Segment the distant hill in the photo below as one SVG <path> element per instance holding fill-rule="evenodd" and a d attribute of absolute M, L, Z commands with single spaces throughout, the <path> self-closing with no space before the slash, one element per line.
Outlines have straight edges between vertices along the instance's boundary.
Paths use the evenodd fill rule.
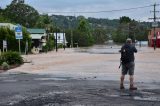
<path fill-rule="evenodd" d="M 58 26 L 58 27 L 67 29 L 72 28 L 76 28 L 78 23 L 79 18 L 83 16 L 74 17 L 76 16 L 70 16 L 56 15 L 52 15 L 51 17 L 54 23 L 54 25 Z M 99 19 L 90 17 L 88 18 L 87 19 L 87 20 L 92 28 L 98 28 L 98 27 L 106 29 L 107 28 L 115 28 L 113 29 L 117 28 L 118 24 L 119 26 L 119 20 L 117 19 L 110 20 L 108 19 L 101 19 L 101 18 Z"/>
<path fill-rule="evenodd" d="M 76 16 L 70 16 L 56 15 L 52 15 L 51 18 L 53 20 L 54 24 L 55 25 L 61 28 L 70 29 L 68 28 L 73 28 L 73 29 L 77 27 L 78 21 L 79 18 L 83 16 L 74 17 Z M 94 18 L 91 17 L 87 18 L 87 19 L 89 23 L 92 28 L 97 28 L 110 29 L 114 30 L 118 28 L 117 27 L 119 26 L 119 19 L 111 19 L 113 20 L 109 19 L 99 18 Z M 140 26 L 151 27 L 151 23 L 149 22 L 138 22 Z"/>

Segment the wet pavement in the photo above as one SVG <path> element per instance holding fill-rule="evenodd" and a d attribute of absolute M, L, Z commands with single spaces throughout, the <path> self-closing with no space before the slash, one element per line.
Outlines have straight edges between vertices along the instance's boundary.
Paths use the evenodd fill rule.
<path fill-rule="evenodd" d="M 150 106 L 159 106 L 160 104 L 160 90 L 159 83 L 149 84 L 151 83 L 137 83 L 140 89 L 136 91 L 129 91 L 126 83 L 126 90 L 119 90 L 119 83 L 116 81 L 107 81 L 97 80 L 79 79 L 75 79 L 68 77 L 58 77 L 51 75 L 38 75 L 34 74 L 18 73 L 10 74 L 1 74 L 0 77 L 0 106 L 143 106 L 141 105 Z M 155 89 L 152 85 L 159 87 Z"/>
<path fill-rule="evenodd" d="M 107 46 L 95 46 L 91 48 L 86 48 L 66 49 L 66 51 L 60 50 L 56 53 L 55 51 L 43 54 L 23 56 L 32 63 L 26 63 L 20 67 L 8 71 L 0 74 L 0 106 L 143 106 L 160 106 L 160 81 L 159 77 L 160 73 L 160 61 L 158 60 L 160 53 L 160 48 L 155 51 L 151 48 L 146 47 L 138 48 L 139 53 L 135 54 L 136 58 L 135 81 L 138 88 L 138 91 L 130 91 L 128 85 L 128 77 L 126 77 L 125 86 L 126 90 L 119 90 L 119 83 L 120 69 L 118 69 L 120 55 L 117 51 L 121 48 L 118 46 L 109 47 Z"/>

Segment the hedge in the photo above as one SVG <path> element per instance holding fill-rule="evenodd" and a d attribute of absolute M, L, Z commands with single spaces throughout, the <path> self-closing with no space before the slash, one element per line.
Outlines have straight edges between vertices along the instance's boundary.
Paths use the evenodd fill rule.
<path fill-rule="evenodd" d="M 9 52 L 5 52 L 1 54 L 0 59 L 0 64 L 1 66 L 3 62 L 5 62 L 10 65 L 12 65 L 19 64 L 17 65 L 23 64 L 23 59 L 19 53 L 18 52 L 14 52 L 10 51 Z"/>

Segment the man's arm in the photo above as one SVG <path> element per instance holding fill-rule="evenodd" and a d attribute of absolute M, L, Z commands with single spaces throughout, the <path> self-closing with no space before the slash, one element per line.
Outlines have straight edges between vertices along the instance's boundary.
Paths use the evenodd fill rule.
<path fill-rule="evenodd" d="M 124 44 L 119 51 L 121 53 L 123 51 L 124 47 Z"/>
<path fill-rule="evenodd" d="M 136 47 L 133 46 L 135 54 L 136 52 L 137 54 L 137 50 Z"/>

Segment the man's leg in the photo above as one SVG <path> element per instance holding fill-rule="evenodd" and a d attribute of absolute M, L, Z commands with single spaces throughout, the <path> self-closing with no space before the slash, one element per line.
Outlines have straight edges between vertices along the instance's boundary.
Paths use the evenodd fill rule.
<path fill-rule="evenodd" d="M 124 87 L 124 83 L 125 75 L 127 74 L 127 70 L 128 70 L 125 64 L 124 66 L 122 63 L 122 71 L 120 79 L 120 89 L 126 89 Z"/>
<path fill-rule="evenodd" d="M 134 79 L 133 75 L 130 75 L 130 85 L 133 85 L 134 83 Z"/>
<path fill-rule="evenodd" d="M 130 75 L 130 90 L 137 90 L 137 87 L 134 86 L 134 76 L 132 75 Z"/>
<path fill-rule="evenodd" d="M 120 89 L 124 89 L 124 83 L 125 75 L 121 75 L 120 82 L 121 80 L 120 85 Z"/>
<path fill-rule="evenodd" d="M 129 64 L 129 72 L 130 78 L 129 76 L 130 84 L 130 90 L 137 90 L 137 89 L 134 85 L 134 72 L 135 64 L 136 63 L 132 62 L 130 63 Z"/>

